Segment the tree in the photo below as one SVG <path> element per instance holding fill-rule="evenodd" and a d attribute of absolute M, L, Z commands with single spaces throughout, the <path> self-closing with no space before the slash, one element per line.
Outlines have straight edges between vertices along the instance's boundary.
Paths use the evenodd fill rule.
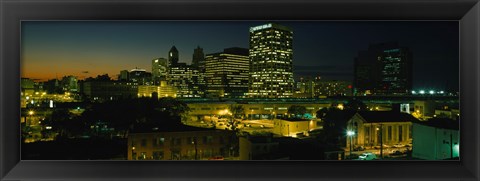
<path fill-rule="evenodd" d="M 344 107 L 346 110 L 363 111 L 367 110 L 367 108 L 366 104 L 361 101 L 354 98 L 352 99 L 350 99 L 344 106 Z"/>
<path fill-rule="evenodd" d="M 303 118 L 303 117 L 307 111 L 305 106 L 304 106 L 293 105 L 289 107 L 287 112 L 288 112 L 289 115 L 293 115 L 296 118 Z"/>
<path fill-rule="evenodd" d="M 230 119 L 229 120 L 229 124 L 231 125 L 231 129 L 234 130 L 236 130 L 237 119 L 242 118 L 244 116 L 245 112 L 244 107 L 241 105 L 235 104 L 231 104 L 229 107 L 230 113 L 232 114 Z"/>

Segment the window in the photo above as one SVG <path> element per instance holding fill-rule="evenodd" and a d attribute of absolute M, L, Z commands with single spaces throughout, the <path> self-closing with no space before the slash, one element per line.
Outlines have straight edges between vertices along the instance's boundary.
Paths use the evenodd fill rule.
<path fill-rule="evenodd" d="M 389 141 L 392 140 L 392 126 L 388 126 L 388 139 Z"/>
<path fill-rule="evenodd" d="M 171 141 L 171 145 L 172 145 L 176 146 L 181 145 L 181 138 L 172 138 Z"/>
<path fill-rule="evenodd" d="M 153 146 L 163 146 L 165 141 L 165 138 L 161 137 L 157 137 L 153 139 Z"/>
<path fill-rule="evenodd" d="M 141 141 L 141 145 L 142 147 L 146 147 L 147 145 L 147 140 L 146 139 L 142 139 Z"/>

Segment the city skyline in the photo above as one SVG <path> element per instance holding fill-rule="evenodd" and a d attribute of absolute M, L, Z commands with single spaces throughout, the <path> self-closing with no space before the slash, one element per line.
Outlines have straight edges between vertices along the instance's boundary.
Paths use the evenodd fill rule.
<path fill-rule="evenodd" d="M 138 22 L 130 21 L 78 21 L 72 22 L 56 21 L 50 22 L 22 22 L 22 77 L 45 80 L 68 75 L 75 75 L 81 79 L 107 73 L 111 77 L 116 78 L 121 70 L 137 68 L 151 70 L 151 60 L 157 58 L 167 58 L 168 49 L 175 45 L 179 51 L 179 62 L 191 63 L 193 51 L 198 45 L 203 48 L 205 54 L 217 53 L 228 47 L 248 47 L 248 31 L 250 27 L 266 23 L 258 21 L 234 21 L 230 22 L 218 21 L 142 21 Z M 317 22 L 281 21 L 281 23 L 293 29 L 293 61 L 295 77 L 310 75 L 314 76 L 318 75 L 328 79 L 353 80 L 353 60 L 359 51 L 366 50 L 371 43 L 397 41 L 402 46 L 409 47 L 413 53 L 413 88 L 429 88 L 444 89 L 446 83 L 452 85 L 458 85 L 458 22 L 333 22 L 325 21 Z M 435 68 L 430 67 L 435 64 Z"/>

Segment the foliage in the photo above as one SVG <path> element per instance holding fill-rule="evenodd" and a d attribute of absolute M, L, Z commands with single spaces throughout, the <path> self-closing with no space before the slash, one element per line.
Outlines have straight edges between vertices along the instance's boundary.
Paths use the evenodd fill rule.
<path fill-rule="evenodd" d="M 289 107 L 287 112 L 288 112 L 289 115 L 293 115 L 295 119 L 296 118 L 303 118 L 303 117 L 307 112 L 306 107 L 304 106 L 293 105 Z"/>
<path fill-rule="evenodd" d="M 366 104 L 361 101 L 354 98 L 352 99 L 351 99 L 344 105 L 344 109 L 347 110 L 362 111 L 366 111 L 367 109 L 367 108 Z"/>
<path fill-rule="evenodd" d="M 230 111 L 232 115 L 231 116 L 229 119 L 229 123 L 231 126 L 231 130 L 236 130 L 237 124 L 239 122 L 238 119 L 240 119 L 244 116 L 245 112 L 244 106 L 236 104 L 231 104 L 229 107 L 229 111 Z"/>

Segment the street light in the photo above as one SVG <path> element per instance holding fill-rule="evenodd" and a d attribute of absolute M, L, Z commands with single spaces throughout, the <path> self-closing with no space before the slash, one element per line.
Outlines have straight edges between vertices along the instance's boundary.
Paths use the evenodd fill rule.
<path fill-rule="evenodd" d="M 347 131 L 347 136 L 351 137 L 350 138 L 350 158 L 352 155 L 352 138 L 355 134 L 355 132 L 350 130 Z"/>

